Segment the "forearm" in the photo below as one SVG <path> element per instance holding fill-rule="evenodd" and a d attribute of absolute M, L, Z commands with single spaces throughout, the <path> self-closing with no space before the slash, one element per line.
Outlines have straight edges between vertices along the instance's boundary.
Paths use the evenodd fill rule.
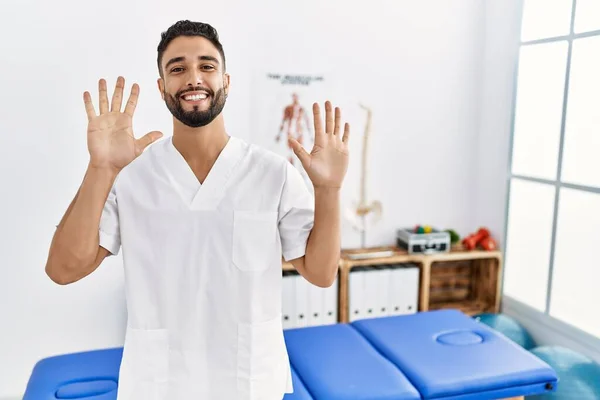
<path fill-rule="evenodd" d="M 305 270 L 311 281 L 321 286 L 330 286 L 335 279 L 337 273 L 340 254 L 341 243 L 340 232 L 341 228 L 340 219 L 340 192 L 338 188 L 331 189 L 315 188 L 315 211 L 314 226 L 308 240 L 305 258 Z"/>
<path fill-rule="evenodd" d="M 55 277 L 65 274 L 70 270 L 86 266 L 94 261 L 98 251 L 99 241 L 99 226 L 103 208 L 116 176 L 116 172 L 108 170 L 88 167 L 82 183 L 76 195 L 56 229 L 50 248 L 46 268 L 48 275 Z"/>

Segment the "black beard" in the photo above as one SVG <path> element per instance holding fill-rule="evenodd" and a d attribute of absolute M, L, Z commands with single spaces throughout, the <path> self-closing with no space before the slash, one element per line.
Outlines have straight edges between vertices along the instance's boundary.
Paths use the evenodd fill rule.
<path fill-rule="evenodd" d="M 207 90 L 204 88 L 196 88 L 192 89 L 187 89 L 179 92 L 174 96 L 165 92 L 165 104 L 174 117 L 182 123 L 190 127 L 201 127 L 209 124 L 221 113 L 225 105 L 227 96 L 226 95 L 223 87 L 216 92 L 216 96 L 212 91 L 207 91 L 211 100 L 208 110 L 199 111 L 197 106 L 194 106 L 194 111 L 185 111 L 182 106 L 181 101 L 181 97 L 184 93 L 199 90 Z"/>

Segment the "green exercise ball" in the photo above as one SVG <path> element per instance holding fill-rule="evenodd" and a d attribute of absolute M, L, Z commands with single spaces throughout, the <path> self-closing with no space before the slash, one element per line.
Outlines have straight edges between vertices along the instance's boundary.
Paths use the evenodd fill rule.
<path fill-rule="evenodd" d="M 589 358 L 570 349 L 559 346 L 540 346 L 530 349 L 531 353 L 535 355 L 548 364 L 556 371 L 559 380 L 557 386 L 556 391 L 534 396 L 527 396 L 526 400 L 596 400 L 600 399 L 600 365 Z"/>
<path fill-rule="evenodd" d="M 475 319 L 481 322 L 504 335 L 518 344 L 522 347 L 528 350 L 536 346 L 536 343 L 526 329 L 516 320 L 504 314 L 488 313 L 483 313 L 474 316 Z"/>

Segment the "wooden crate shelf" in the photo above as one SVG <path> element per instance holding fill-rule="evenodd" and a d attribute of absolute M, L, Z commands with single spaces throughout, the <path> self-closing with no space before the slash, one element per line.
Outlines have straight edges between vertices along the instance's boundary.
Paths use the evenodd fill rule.
<path fill-rule="evenodd" d="M 339 322 L 349 322 L 349 274 L 353 268 L 358 267 L 397 264 L 413 264 L 419 268 L 419 294 L 418 311 L 422 311 L 455 308 L 462 311 L 469 315 L 485 312 L 499 312 L 500 302 L 500 281 L 502 270 L 502 258 L 501 251 L 465 250 L 460 247 L 453 247 L 450 252 L 427 255 L 423 254 L 409 254 L 406 250 L 395 247 L 379 247 L 364 249 L 346 249 L 342 251 L 339 264 L 338 295 L 338 308 Z M 350 256 L 361 252 L 392 251 L 392 255 L 378 258 L 360 259 L 354 259 Z M 291 263 L 283 262 L 283 270 L 293 270 Z"/>
<path fill-rule="evenodd" d="M 465 250 L 459 246 L 454 246 L 450 252 L 433 254 L 409 254 L 406 250 L 395 247 L 383 247 L 364 249 L 351 249 L 342 251 L 340 262 L 340 286 L 339 307 L 340 322 L 349 322 L 348 307 L 349 292 L 348 287 L 349 274 L 353 267 L 363 266 L 410 263 L 420 268 L 419 299 L 418 310 L 422 311 L 453 308 L 461 310 L 467 314 L 472 315 L 483 312 L 498 312 L 500 303 L 500 282 L 502 263 L 501 251 Z M 386 257 L 367 259 L 354 259 L 350 256 L 357 253 L 374 251 L 393 251 L 392 255 Z"/>
<path fill-rule="evenodd" d="M 479 258 L 479 253 L 476 257 L 466 258 L 459 260 L 452 257 L 450 261 L 446 261 L 439 259 L 431 263 L 430 272 L 429 303 L 428 309 L 457 308 L 468 314 L 474 314 L 482 312 L 494 312 L 498 310 L 500 270 L 500 260 L 498 255 L 487 258 Z"/>

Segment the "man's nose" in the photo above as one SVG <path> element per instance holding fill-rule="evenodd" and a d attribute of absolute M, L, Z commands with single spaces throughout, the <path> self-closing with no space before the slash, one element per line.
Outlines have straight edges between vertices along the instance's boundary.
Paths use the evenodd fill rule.
<path fill-rule="evenodd" d="M 193 87 L 197 86 L 201 86 L 203 82 L 202 72 L 195 69 L 192 69 L 188 75 L 188 83 L 187 81 L 188 86 L 193 86 Z"/>

